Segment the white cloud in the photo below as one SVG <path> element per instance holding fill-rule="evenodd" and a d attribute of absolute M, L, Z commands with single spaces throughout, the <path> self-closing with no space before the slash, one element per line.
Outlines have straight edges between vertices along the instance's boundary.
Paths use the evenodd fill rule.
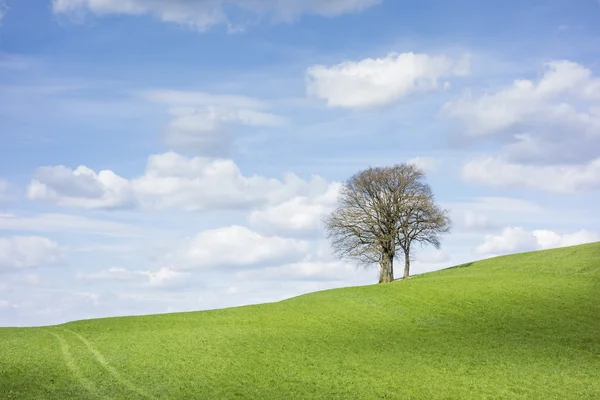
<path fill-rule="evenodd" d="M 486 157 L 469 161 L 463 166 L 462 177 L 464 181 L 499 188 L 511 188 L 524 187 L 562 194 L 568 194 L 591 190 L 596 190 L 600 188 L 600 158 L 584 165 L 552 165 L 544 166 L 513 163 L 499 157 Z"/>
<path fill-rule="evenodd" d="M 315 246 L 294 260 L 289 259 L 276 264 L 265 266 L 261 268 L 247 269 L 242 270 L 236 273 L 236 278 L 245 282 L 250 280 L 261 281 L 291 281 L 295 282 L 304 281 L 338 281 L 336 282 L 344 281 L 348 284 L 358 281 L 364 281 L 366 275 L 377 276 L 376 269 L 366 271 L 344 260 L 340 260 L 333 256 L 329 244 L 322 240 L 317 242 Z"/>
<path fill-rule="evenodd" d="M 593 242 L 600 240 L 600 236 L 592 232 L 586 230 L 582 230 L 569 234 L 560 235 L 552 231 L 546 230 L 535 230 L 533 233 L 537 240 L 538 244 L 542 249 L 546 249 L 559 247 L 563 247 L 581 244 Z"/>
<path fill-rule="evenodd" d="M 163 267 L 157 270 L 148 272 L 148 282 L 149 286 L 154 287 L 180 286 L 186 283 L 189 276 L 189 274 L 176 271 L 172 269 Z"/>
<path fill-rule="evenodd" d="M 166 256 L 165 261 L 175 269 L 235 267 L 266 266 L 300 259 L 310 248 L 309 244 L 304 241 L 274 236 L 264 236 L 241 226 L 231 226 L 202 232 L 189 239 L 172 254 Z"/>
<path fill-rule="evenodd" d="M 304 193 L 311 193 L 314 188 L 322 187 L 324 180 L 319 177 L 313 177 L 310 181 L 306 181 L 293 174 L 286 174 L 283 180 L 271 179 L 259 176 L 244 177 L 233 160 L 219 159 L 215 160 L 197 157 L 189 158 L 171 152 L 160 155 L 150 156 L 144 177 L 132 181 L 135 191 L 143 202 L 157 208 L 178 207 L 186 210 L 229 209 L 251 207 L 282 202 Z"/>
<path fill-rule="evenodd" d="M 498 136 L 504 145 L 503 150 L 508 160 L 525 163 L 541 163 L 545 164 L 568 163 L 576 164 L 589 161 L 597 157 L 597 149 L 600 145 L 600 79 L 593 77 L 590 70 L 576 63 L 568 61 L 554 61 L 545 64 L 546 69 L 538 82 L 522 79 L 517 80 L 509 87 L 477 97 L 468 92 L 459 99 L 444 105 L 443 112 L 447 115 L 462 120 L 466 129 L 465 133 L 473 137 L 491 137 Z"/>
<path fill-rule="evenodd" d="M 500 235 L 486 235 L 484 243 L 476 248 L 476 252 L 479 254 L 496 254 L 517 252 L 535 249 L 538 245 L 535 237 L 531 232 L 525 231 L 523 228 L 517 227 L 518 228 L 506 227 Z"/>
<path fill-rule="evenodd" d="M 65 166 L 55 166 L 51 167 L 41 167 L 36 170 L 34 178 L 29 185 L 27 194 L 29 198 L 63 206 L 80 207 L 90 209 L 109 209 L 130 208 L 135 207 L 134 194 L 128 181 L 109 170 L 102 170 L 98 174 L 84 166 L 79 166 L 74 171 Z"/>
<path fill-rule="evenodd" d="M 272 14 L 275 20 L 288 21 L 304 14 L 313 14 L 325 16 L 334 16 L 346 13 L 355 12 L 378 4 L 383 0 L 316 0 L 312 1 L 298 0 L 281 1 L 277 0 L 133 0 L 53 0 L 53 9 L 55 13 L 80 13 L 89 11 L 99 15 L 112 14 L 124 14 L 135 15 L 150 14 L 157 17 L 162 21 L 188 25 L 200 31 L 204 31 L 216 25 L 226 23 L 233 29 L 225 10 L 224 6 L 236 6 L 237 10 L 258 14 Z"/>
<path fill-rule="evenodd" d="M 483 243 L 475 249 L 478 254 L 491 254 L 496 255 L 517 252 L 555 248 L 568 246 L 592 242 L 600 240 L 600 238 L 597 234 L 585 230 L 581 230 L 577 232 L 562 235 L 549 230 L 539 230 L 527 231 L 520 227 L 507 227 L 498 235 L 486 235 Z"/>
<path fill-rule="evenodd" d="M 0 237 L 0 270 L 10 270 L 59 265 L 64 262 L 63 251 L 56 243 L 47 238 L 31 236 L 15 236 L 11 237 Z"/>
<path fill-rule="evenodd" d="M 369 58 L 356 62 L 348 61 L 332 66 L 317 65 L 310 67 L 307 71 L 308 80 L 307 87 L 308 94 L 327 101 L 328 106 L 363 109 L 388 105 L 403 97 L 415 92 L 436 90 L 441 88 L 439 79 L 454 76 L 463 76 L 468 74 L 468 58 L 457 62 L 445 56 L 431 56 L 427 54 L 410 53 L 391 53 L 384 57 L 375 59 Z"/>
<path fill-rule="evenodd" d="M 166 129 L 165 136 L 166 144 L 176 150 L 181 149 L 187 152 L 192 151 L 199 155 L 220 157 L 228 155 L 233 141 L 233 131 L 236 126 L 265 127 L 280 126 L 286 124 L 286 119 L 280 116 L 262 111 L 268 106 L 259 100 L 244 96 L 230 95 L 217 95 L 200 92 L 165 90 L 142 91 L 141 96 L 148 101 L 156 102 L 168 105 L 171 119 Z"/>
<path fill-rule="evenodd" d="M 335 206 L 341 184 L 339 183 L 326 184 L 322 182 L 322 191 L 311 196 L 298 196 L 284 202 L 265 209 L 252 211 L 249 217 L 250 224 L 271 233 L 279 233 L 292 234 L 296 232 L 314 232 L 322 228 L 322 218 L 328 213 L 332 211 Z"/>
<path fill-rule="evenodd" d="M 466 93 L 463 97 L 454 102 L 446 103 L 445 108 L 450 115 L 463 119 L 467 124 L 467 133 L 471 135 L 482 135 L 491 134 L 527 121 L 532 118 L 541 118 L 540 113 L 546 111 L 553 101 L 558 101 L 567 96 L 585 100 L 600 100 L 600 79 L 591 77 L 591 71 L 578 64 L 567 61 L 553 61 L 545 64 L 546 70 L 538 83 L 523 79 L 517 80 L 510 87 L 491 94 L 487 94 L 475 99 L 470 93 Z"/>
<path fill-rule="evenodd" d="M 311 195 L 328 183 L 322 178 L 315 176 L 306 181 L 293 174 L 285 174 L 282 180 L 256 176 L 245 177 L 232 160 L 197 157 L 189 158 L 173 152 L 149 156 L 144 175 L 130 181 L 118 176 L 114 172 L 105 170 L 97 174 L 85 167 L 80 167 L 74 171 L 62 166 L 40 168 L 29 186 L 29 198 L 44 201 L 63 206 L 79 207 L 89 209 L 112 209 L 139 206 L 156 209 L 178 208 L 190 211 L 260 207 L 284 202 L 296 196 Z"/>

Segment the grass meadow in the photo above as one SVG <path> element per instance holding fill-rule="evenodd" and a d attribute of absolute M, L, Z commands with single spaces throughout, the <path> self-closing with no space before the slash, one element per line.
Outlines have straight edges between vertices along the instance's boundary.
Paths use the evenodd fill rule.
<path fill-rule="evenodd" d="M 585 245 L 505 256 L 479 261 L 390 283 L 317 292 L 275 303 L 208 311 L 88 320 L 47 327 L 0 329 L 0 399 L 447 399 L 600 399 L 600 242 Z"/>

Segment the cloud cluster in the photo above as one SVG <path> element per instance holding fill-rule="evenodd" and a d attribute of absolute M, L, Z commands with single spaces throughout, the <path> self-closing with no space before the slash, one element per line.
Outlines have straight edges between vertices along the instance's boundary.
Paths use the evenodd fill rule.
<path fill-rule="evenodd" d="M 52 4 L 54 13 L 80 13 L 88 11 L 99 15 L 114 14 L 120 14 L 137 15 L 150 14 L 165 22 L 177 23 L 191 26 L 200 31 L 205 31 L 216 25 L 223 24 L 232 25 L 225 9 L 234 5 L 238 10 L 255 14 L 271 14 L 276 21 L 289 21 L 303 14 L 311 14 L 325 16 L 334 16 L 347 13 L 359 11 L 378 4 L 383 0 L 288 0 L 284 1 L 274 0 L 129 0 L 53 0 Z"/>
<path fill-rule="evenodd" d="M 582 230 L 572 233 L 562 235 L 550 230 L 538 230 L 528 231 L 520 227 L 508 227 L 503 229 L 499 235 L 486 235 L 484 242 L 475 249 L 478 254 L 497 255 L 524 251 L 548 249 L 588 243 L 600 240 L 600 237 L 596 234 L 586 230 Z"/>
<path fill-rule="evenodd" d="M 593 77 L 590 70 L 579 64 L 568 61 L 554 61 L 545 64 L 545 70 L 538 82 L 522 79 L 514 81 L 512 85 L 493 93 L 475 97 L 468 91 L 460 99 L 446 104 L 444 108 L 448 115 L 461 119 L 466 123 L 466 134 L 473 136 L 479 136 L 499 134 L 511 134 L 510 129 L 542 124 L 550 127 L 556 124 L 566 124 L 570 127 L 578 123 L 581 130 L 598 130 L 599 124 L 597 110 L 589 109 L 578 112 L 575 101 L 600 102 L 600 79 Z M 548 131 L 547 135 L 556 134 Z"/>
<path fill-rule="evenodd" d="M 11 237 L 0 237 L 0 271 L 7 271 L 39 267 L 61 265 L 64 261 L 64 253 L 57 243 L 47 238 L 34 236 L 13 236 Z"/>
<path fill-rule="evenodd" d="M 409 53 L 391 53 L 381 58 L 368 58 L 357 62 L 348 61 L 332 66 L 317 65 L 310 67 L 307 71 L 308 82 L 307 87 L 308 94 L 327 101 L 327 106 L 362 109 L 385 106 L 416 92 L 436 90 L 446 86 L 440 83 L 441 79 L 456 76 L 466 76 L 469 71 L 469 65 L 467 57 L 457 62 L 445 56 L 433 56 L 426 54 Z"/>
<path fill-rule="evenodd" d="M 245 227 L 235 225 L 227 227 L 202 232 L 188 239 L 172 252 L 166 256 L 163 262 L 175 269 L 182 270 L 216 268 L 237 268 L 275 265 L 300 259 L 311 249 L 308 242 L 300 240 L 280 237 L 262 235 Z"/>
<path fill-rule="evenodd" d="M 327 214 L 332 211 L 336 204 L 341 184 L 337 183 L 328 184 L 323 181 L 320 188 L 316 186 L 311 195 L 293 197 L 289 200 L 265 209 L 253 210 L 248 218 L 251 225 L 267 232 L 279 232 L 291 235 L 302 233 L 314 233 L 322 228 L 322 218 Z"/>
<path fill-rule="evenodd" d="M 281 203 L 298 196 L 311 194 L 327 185 L 322 178 L 316 176 L 309 180 L 304 180 L 293 174 L 285 174 L 282 180 L 256 176 L 244 176 L 232 160 L 197 157 L 186 157 L 173 152 L 149 156 L 144 176 L 128 180 L 107 169 L 97 174 L 85 167 L 80 166 L 73 171 L 63 166 L 53 167 L 43 167 L 38 169 L 28 188 L 28 198 L 63 206 L 79 207 L 89 209 L 105 209 L 128 208 L 139 206 L 155 209 L 178 208 L 190 211 L 217 210 L 257 207 Z"/>
<path fill-rule="evenodd" d="M 590 70 L 579 64 L 564 60 L 545 63 L 545 71 L 537 82 L 523 79 L 514 81 L 510 86 L 495 92 L 477 96 L 469 92 L 457 100 L 444 105 L 443 114 L 463 121 L 467 136 L 492 138 L 503 145 L 501 155 L 473 160 L 464 165 L 463 177 L 468 181 L 500 187 L 527 187 L 560 193 L 569 193 L 586 190 L 597 189 L 600 185 L 598 149 L 600 145 L 600 79 L 593 76 Z"/>

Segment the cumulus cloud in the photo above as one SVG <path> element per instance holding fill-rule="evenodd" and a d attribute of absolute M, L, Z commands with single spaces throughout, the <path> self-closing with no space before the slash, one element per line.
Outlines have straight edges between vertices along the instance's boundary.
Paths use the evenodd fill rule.
<path fill-rule="evenodd" d="M 341 185 L 340 183 L 336 183 L 326 184 L 326 182 L 321 182 L 321 191 L 310 196 L 298 196 L 284 202 L 265 209 L 257 210 L 252 211 L 249 217 L 250 224 L 261 229 L 271 233 L 282 233 L 290 235 L 296 233 L 313 233 L 322 228 L 322 218 L 327 214 L 332 211 L 335 206 Z"/>
<path fill-rule="evenodd" d="M 279 263 L 283 263 L 300 259 L 310 248 L 309 244 L 304 241 L 276 236 L 265 236 L 241 226 L 231 226 L 202 232 L 189 239 L 171 254 L 165 256 L 165 261 L 175 269 L 220 268 L 228 268 L 259 266 L 267 266 Z"/>
<path fill-rule="evenodd" d="M 381 58 L 368 58 L 357 62 L 347 61 L 332 66 L 316 65 L 308 68 L 307 73 L 308 80 L 307 87 L 307 94 L 327 101 L 327 106 L 362 109 L 385 106 L 416 92 L 436 90 L 443 88 L 440 84 L 440 79 L 456 76 L 463 76 L 468 74 L 469 66 L 467 58 L 455 61 L 445 56 L 431 56 L 427 54 L 410 53 L 391 53 Z"/>
<path fill-rule="evenodd" d="M 555 248 L 587 243 L 596 241 L 600 239 L 598 235 L 590 231 L 582 230 L 572 233 L 562 235 L 549 230 L 538 230 L 528 231 L 520 227 L 507 227 L 498 235 L 486 235 L 484 242 L 475 249 L 478 254 L 496 255 L 517 252 Z"/>
<path fill-rule="evenodd" d="M 600 158 L 583 165 L 527 165 L 511 162 L 501 157 L 485 157 L 468 161 L 463 167 L 462 174 L 463 181 L 499 188 L 512 188 L 525 187 L 560 194 L 569 194 L 591 190 L 596 190 L 600 188 Z"/>
<path fill-rule="evenodd" d="M 178 207 L 187 210 L 228 209 L 251 207 L 277 203 L 311 191 L 315 187 L 322 187 L 324 180 L 317 175 L 307 182 L 293 174 L 285 174 L 283 180 L 265 178 L 261 176 L 244 176 L 232 160 L 218 159 L 208 159 L 199 157 L 189 158 L 170 152 L 165 154 L 151 156 L 148 161 L 145 175 L 132 182 L 136 192 L 143 201 L 159 208 L 170 207 Z"/>
<path fill-rule="evenodd" d="M 469 160 L 463 167 L 462 176 L 465 181 L 501 188 L 511 188 L 524 187 L 556 193 L 574 193 L 600 188 L 598 149 L 600 145 L 600 78 L 595 78 L 590 70 L 579 64 L 569 61 L 562 60 L 546 63 L 544 72 L 537 82 L 521 79 L 514 81 L 512 85 L 492 93 L 477 96 L 467 93 L 457 100 L 446 104 L 442 112 L 461 121 L 465 124 L 465 133 L 470 136 L 491 138 L 502 143 L 500 154 Z"/>
<path fill-rule="evenodd" d="M 600 147 L 600 79 L 593 76 L 590 70 L 579 64 L 565 60 L 546 63 L 544 73 L 537 82 L 521 79 L 514 81 L 512 85 L 495 92 L 476 96 L 468 92 L 456 101 L 446 103 L 442 111 L 445 115 L 456 118 L 464 123 L 466 134 L 472 137 L 494 137 L 504 143 L 503 152 L 507 159 L 514 162 L 543 164 L 570 163 L 574 164 L 591 161 L 598 156 L 596 148 Z"/>
<path fill-rule="evenodd" d="M 90 209 L 115 209 L 130 208 L 135 207 L 134 194 L 128 181 L 109 170 L 103 170 L 97 173 L 84 166 L 80 166 L 73 170 L 65 166 L 44 167 L 38 168 L 28 188 L 27 197 L 33 200 L 38 200 L 62 206 L 80 207 Z"/>
<path fill-rule="evenodd" d="M 110 171 L 102 171 L 97 174 L 85 167 L 80 167 L 73 171 L 63 166 L 40 168 L 34 180 L 30 183 L 28 192 L 29 198 L 63 206 L 79 207 L 89 209 L 112 209 L 139 206 L 155 209 L 178 208 L 189 211 L 218 210 L 257 207 L 281 203 L 298 196 L 310 195 L 327 184 L 323 178 L 316 176 L 306 181 L 293 174 L 285 174 L 282 180 L 257 176 L 244 176 L 232 160 L 200 157 L 186 157 L 174 152 L 149 156 L 144 176 L 129 180 L 121 177 Z"/>
<path fill-rule="evenodd" d="M 286 124 L 286 119 L 280 116 L 266 112 L 267 105 L 259 100 L 245 96 L 231 95 L 218 95 L 200 92 L 168 90 L 152 90 L 139 93 L 141 97 L 148 101 L 164 104 L 169 107 L 170 121 L 166 128 L 165 135 L 166 144 L 172 149 L 190 151 L 202 156 L 221 157 L 228 156 L 233 140 L 233 130 L 238 126 L 261 127 L 271 127 L 280 126 Z"/>
<path fill-rule="evenodd" d="M 149 14 L 154 16 L 165 22 L 177 23 L 191 26 L 200 31 L 204 31 L 216 25 L 223 24 L 231 25 L 226 10 L 226 6 L 235 6 L 240 11 L 256 14 L 271 14 L 275 20 L 284 21 L 289 21 L 303 14 L 312 14 L 331 17 L 342 14 L 359 11 L 378 4 L 383 0 L 315 0 L 311 1 L 299 0 L 265 0 L 261 1 L 249 0 L 112 0 L 53 0 L 53 9 L 55 13 L 80 13 L 88 11 L 99 15 L 116 14 L 138 15 Z"/>
<path fill-rule="evenodd" d="M 5 270 L 14 270 L 58 265 L 64 262 L 64 257 L 63 250 L 59 247 L 57 243 L 47 238 L 32 236 L 13 236 L 11 237 L 0 237 L 0 271 Z"/>

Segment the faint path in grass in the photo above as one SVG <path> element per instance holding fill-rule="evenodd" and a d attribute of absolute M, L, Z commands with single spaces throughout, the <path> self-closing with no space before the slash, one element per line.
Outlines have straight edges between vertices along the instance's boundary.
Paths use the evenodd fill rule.
<path fill-rule="evenodd" d="M 95 397 L 107 400 L 112 400 L 110 397 L 100 394 L 98 390 L 93 383 L 89 380 L 85 378 L 77 366 L 73 357 L 71 354 L 70 349 L 68 343 L 63 336 L 57 333 L 50 331 L 46 331 L 55 337 L 59 341 L 62 353 L 66 364 L 73 374 L 78 382 L 89 392 Z"/>
<path fill-rule="evenodd" d="M 135 392 L 143 397 L 150 399 L 155 399 L 155 397 L 150 394 L 143 389 L 137 386 L 128 380 L 119 373 L 115 368 L 111 366 L 102 354 L 86 339 L 83 336 L 76 332 L 66 328 L 61 328 L 64 330 L 76 336 L 88 349 L 92 354 L 96 361 L 108 372 L 120 383 L 131 391 Z"/>

